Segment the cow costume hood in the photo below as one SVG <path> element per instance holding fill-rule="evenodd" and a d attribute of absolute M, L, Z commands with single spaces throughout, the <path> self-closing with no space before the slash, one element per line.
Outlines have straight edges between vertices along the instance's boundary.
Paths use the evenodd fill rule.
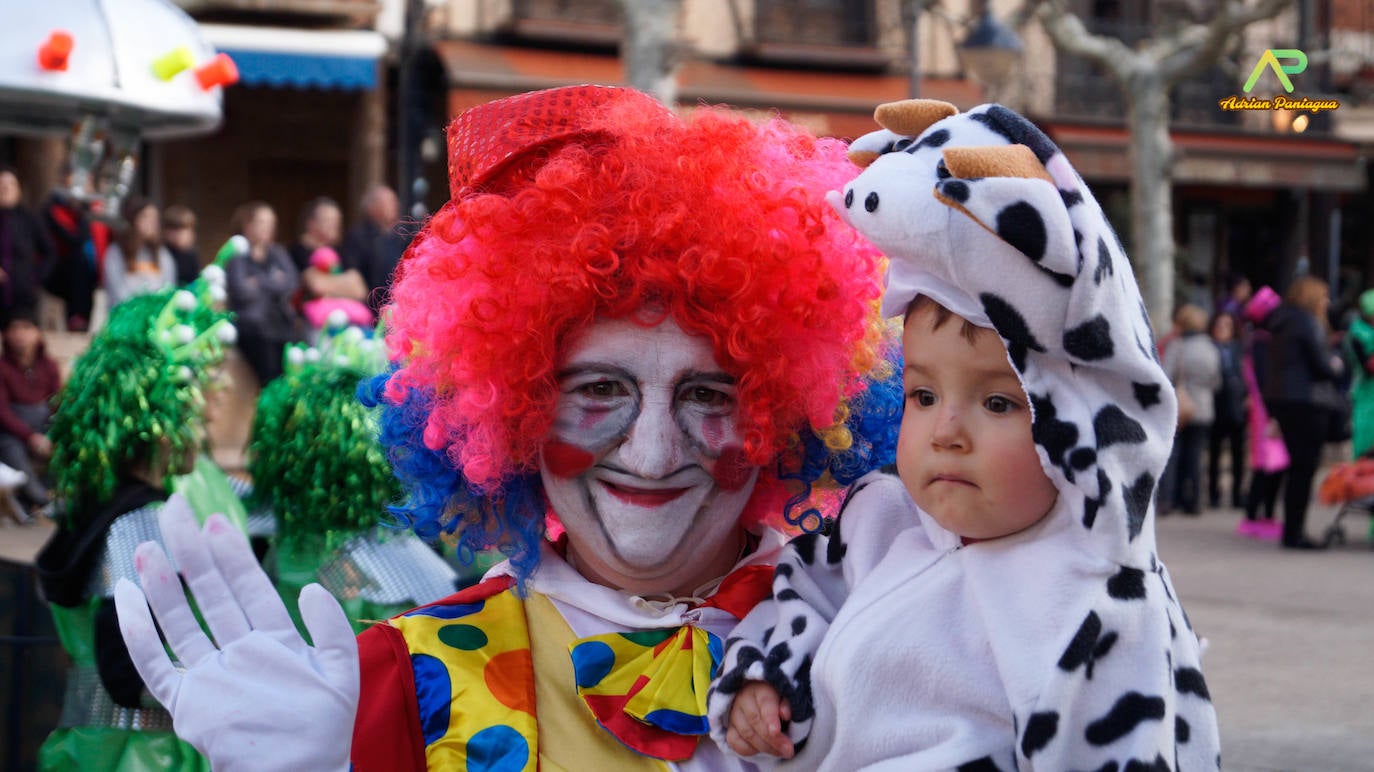
<path fill-rule="evenodd" d="M 1177 409 L 1175 394 L 1158 361 L 1151 329 L 1129 261 L 1097 201 L 1062 152 L 1033 124 L 1009 109 L 991 103 L 961 114 L 945 102 L 914 100 L 880 107 L 875 116 L 885 128 L 857 139 L 850 156 L 866 169 L 830 199 L 833 206 L 890 259 L 882 310 L 885 316 L 902 316 L 916 295 L 923 293 L 971 322 L 997 330 L 1031 403 L 1034 435 L 1044 469 L 1061 493 L 1054 517 L 1070 517 L 1080 524 L 1088 548 L 1115 562 L 1149 569 L 1154 551 L 1153 492 L 1169 456 Z"/>

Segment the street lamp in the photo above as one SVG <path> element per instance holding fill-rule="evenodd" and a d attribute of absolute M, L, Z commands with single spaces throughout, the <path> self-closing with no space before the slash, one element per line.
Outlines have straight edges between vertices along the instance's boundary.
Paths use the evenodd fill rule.
<path fill-rule="evenodd" d="M 995 19 L 989 10 L 984 9 L 958 48 L 961 61 L 977 80 L 985 85 L 1004 83 L 1020 59 L 1024 44 L 1013 30 Z"/>
<path fill-rule="evenodd" d="M 984 2 L 981 10 L 971 24 L 957 50 L 962 65 L 976 80 L 986 87 L 1004 83 L 1021 57 L 1023 46 L 1021 39 L 1011 28 L 995 19 Z M 908 6 L 903 6 L 910 9 L 909 26 L 909 98 L 920 98 L 920 72 L 918 34 L 919 21 L 922 11 L 938 12 L 929 0 L 916 0 Z M 942 14 L 942 18 L 952 26 L 958 22 Z"/>

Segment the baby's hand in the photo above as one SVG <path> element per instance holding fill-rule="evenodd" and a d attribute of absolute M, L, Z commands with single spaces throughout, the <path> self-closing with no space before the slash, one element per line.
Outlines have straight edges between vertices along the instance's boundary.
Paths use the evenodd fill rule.
<path fill-rule="evenodd" d="M 740 690 L 732 705 L 726 739 L 731 749 L 740 756 L 751 756 L 761 752 L 785 759 L 791 758 L 795 752 L 793 744 L 782 731 L 780 722 L 791 719 L 790 706 L 773 687 L 763 682 L 750 682 Z"/>

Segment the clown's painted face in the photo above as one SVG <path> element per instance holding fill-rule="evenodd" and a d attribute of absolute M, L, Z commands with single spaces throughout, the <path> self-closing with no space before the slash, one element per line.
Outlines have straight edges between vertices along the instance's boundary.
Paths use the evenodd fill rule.
<path fill-rule="evenodd" d="M 741 439 L 738 432 L 735 379 L 718 366 L 708 339 L 687 335 L 669 318 L 651 329 L 625 320 L 599 320 L 572 338 L 558 370 L 559 395 L 555 423 L 539 459 L 541 475 L 550 503 L 569 533 L 568 559 L 591 578 L 631 592 L 654 593 L 681 589 L 696 580 L 710 580 L 712 567 L 732 565 L 742 542 L 737 520 L 753 490 L 758 469 L 742 466 Z"/>

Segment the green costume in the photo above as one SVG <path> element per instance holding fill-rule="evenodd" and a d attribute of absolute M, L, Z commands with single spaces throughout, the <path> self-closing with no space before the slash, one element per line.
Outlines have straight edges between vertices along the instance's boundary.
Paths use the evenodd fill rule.
<path fill-rule="evenodd" d="M 1352 355 L 1353 382 L 1351 391 L 1353 432 L 1352 437 L 1352 452 L 1355 457 L 1361 456 L 1374 445 L 1374 375 L 1369 372 L 1367 365 L 1374 361 L 1374 328 L 1366 319 L 1374 315 L 1374 289 L 1362 294 L 1360 298 L 1361 315 L 1353 321 L 1347 334 L 1348 347 Z"/>
<path fill-rule="evenodd" d="M 359 382 L 386 367 L 383 344 L 365 337 L 359 328 L 326 327 L 316 347 L 289 347 L 283 375 L 269 383 L 259 398 L 249 446 L 249 471 L 255 483 L 255 503 L 276 513 L 277 535 L 273 551 L 277 589 L 300 628 L 296 600 L 303 586 L 317 581 L 338 599 L 357 631 L 413 607 L 453 593 L 456 575 L 446 562 L 408 530 L 389 529 L 379 524 L 388 504 L 398 495 L 398 485 L 378 440 L 375 415 L 355 395 Z"/>
<path fill-rule="evenodd" d="M 37 569 L 61 641 L 71 660 L 61 721 L 39 751 L 39 770 L 85 770 L 130 772 L 210 769 L 204 758 L 173 734 L 169 714 L 146 693 L 119 634 L 112 596 L 119 578 L 135 579 L 134 550 L 142 541 L 161 539 L 156 516 L 170 489 L 185 490 L 203 519 L 211 511 L 224 511 L 242 526 L 244 513 L 233 484 L 219 471 L 200 462 L 182 478 L 161 475 L 194 459 L 204 440 L 204 388 L 234 333 L 227 314 L 213 309 L 214 299 L 222 294 L 222 272 L 209 271 L 186 290 L 170 290 L 132 298 L 116 308 L 79 360 L 59 397 L 50 435 L 54 444 L 52 465 L 59 504 L 59 528 L 39 555 Z"/>

